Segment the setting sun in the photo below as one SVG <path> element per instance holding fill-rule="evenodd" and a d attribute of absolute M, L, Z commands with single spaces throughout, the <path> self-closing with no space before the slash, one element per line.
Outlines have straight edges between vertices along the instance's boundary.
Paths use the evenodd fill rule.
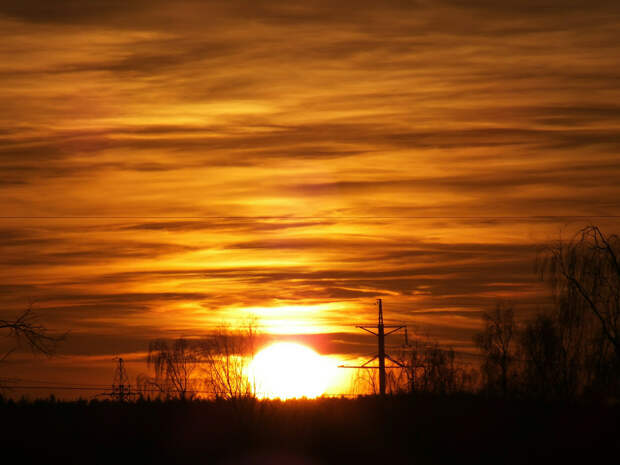
<path fill-rule="evenodd" d="M 257 396 L 261 398 L 277 398 L 286 399 L 303 397 L 312 398 L 322 395 L 333 376 L 335 366 L 327 358 L 320 355 L 308 347 L 294 343 L 276 343 L 264 349 L 257 354 L 250 365 L 249 372 L 250 379 L 254 384 L 254 389 Z"/>

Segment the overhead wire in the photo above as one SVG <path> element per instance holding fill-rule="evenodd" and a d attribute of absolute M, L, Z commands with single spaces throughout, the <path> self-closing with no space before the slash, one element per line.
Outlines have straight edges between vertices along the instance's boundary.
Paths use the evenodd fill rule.
<path fill-rule="evenodd" d="M 573 219 L 577 220 L 596 219 L 620 219 L 620 215 L 526 215 L 504 216 L 482 215 L 414 215 L 392 216 L 361 216 L 357 215 L 347 216 L 313 215 L 294 216 L 278 215 L 254 216 L 227 216 L 217 215 L 175 216 L 146 216 L 122 215 L 114 216 L 92 215 L 40 216 L 34 216 L 2 215 L 0 219 L 47 220 L 55 220 L 59 219 L 74 220 L 102 219 L 113 220 L 201 220 L 205 219 L 228 220 L 288 220 L 311 219 L 348 220 L 384 220 L 429 219 L 452 219 L 475 220 L 524 220 L 541 219 L 556 220 Z"/>

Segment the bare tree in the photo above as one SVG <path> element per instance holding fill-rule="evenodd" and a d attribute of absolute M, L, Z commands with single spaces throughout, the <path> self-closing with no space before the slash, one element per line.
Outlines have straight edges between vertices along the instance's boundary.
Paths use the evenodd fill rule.
<path fill-rule="evenodd" d="M 0 330 L 8 330 L 7 336 L 15 338 L 17 345 L 24 340 L 34 353 L 39 353 L 47 356 L 51 356 L 56 352 L 58 344 L 65 339 L 66 334 L 58 335 L 50 334 L 47 328 L 38 322 L 38 317 L 34 311 L 31 303 L 26 310 L 13 320 L 4 320 L 0 319 Z M 0 361 L 4 360 L 18 347 L 14 347 L 6 352 L 0 357 Z"/>
<path fill-rule="evenodd" d="M 380 390 L 379 387 L 378 370 L 374 369 L 361 368 L 357 368 L 353 371 L 352 382 L 352 393 L 356 395 L 379 395 Z M 394 386 L 388 381 L 388 387 L 392 388 Z M 388 391 L 392 393 L 391 389 Z M 389 376 L 387 380 L 390 380 Z"/>
<path fill-rule="evenodd" d="M 253 397 L 255 390 L 248 376 L 248 366 L 254 355 L 257 342 L 256 326 L 252 321 L 245 329 L 234 330 L 224 327 L 220 328 L 213 334 L 205 338 L 191 340 L 180 338 L 172 342 L 162 339 L 155 340 L 150 343 L 147 364 L 154 369 L 154 376 L 140 375 L 137 380 L 138 390 L 144 397 L 153 391 L 166 399 L 191 400 L 200 392 L 219 398 L 236 399 Z"/>
<path fill-rule="evenodd" d="M 254 322 L 249 322 L 245 328 L 235 330 L 224 327 L 218 329 L 215 334 L 201 342 L 201 353 L 204 360 L 203 370 L 206 387 L 217 397 L 228 399 L 236 399 L 252 397 L 256 391 L 253 381 L 249 378 L 248 367 L 255 354 L 258 336 Z"/>
<path fill-rule="evenodd" d="M 201 354 L 197 344 L 183 338 L 180 338 L 171 343 L 163 339 L 157 339 L 150 343 L 147 361 L 148 365 L 153 367 L 155 374 L 152 378 L 141 376 L 138 381 L 139 389 L 143 392 L 149 392 L 155 390 L 167 399 L 177 398 L 181 400 L 189 400 L 194 398 L 200 389 L 201 381 L 196 375 L 197 368 L 201 362 Z"/>
<path fill-rule="evenodd" d="M 539 265 L 541 276 L 550 281 L 556 297 L 563 298 L 569 297 L 575 301 L 575 306 L 590 312 L 599 325 L 602 337 L 611 345 L 615 354 L 616 369 L 620 363 L 620 263 L 619 259 L 620 249 L 620 240 L 617 235 L 606 236 L 597 226 L 590 226 L 580 231 L 570 242 L 559 242 L 547 248 Z"/>
<path fill-rule="evenodd" d="M 507 396 L 509 389 L 509 383 L 511 379 L 515 361 L 515 340 L 516 328 L 513 308 L 502 303 L 498 303 L 494 311 L 483 314 L 485 325 L 483 331 L 475 336 L 474 342 L 482 351 L 484 358 L 482 366 L 482 371 L 485 378 L 487 388 L 495 391 L 498 386 L 503 395 Z"/>
<path fill-rule="evenodd" d="M 455 350 L 451 347 L 443 347 L 438 342 L 428 338 L 415 337 L 409 346 L 403 349 L 397 356 L 405 368 L 399 371 L 399 384 L 404 391 L 411 393 L 421 392 L 445 395 L 463 391 L 469 383 L 469 374 L 464 364 L 457 362 Z"/>

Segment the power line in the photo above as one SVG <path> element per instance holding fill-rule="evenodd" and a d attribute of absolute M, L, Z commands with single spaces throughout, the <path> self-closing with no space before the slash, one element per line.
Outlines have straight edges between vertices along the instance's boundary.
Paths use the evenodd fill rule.
<path fill-rule="evenodd" d="M 102 388 L 109 387 L 109 385 L 88 383 L 65 383 L 52 381 L 48 380 L 44 380 L 28 379 L 19 377 L 21 378 L 17 378 L 1 379 L 0 377 L 0 382 L 19 383 L 26 383 L 43 385 L 50 386 L 48 385 L 61 386 L 76 386 L 90 388 Z"/>
<path fill-rule="evenodd" d="M 57 389 L 64 390 L 62 389 L 81 390 L 79 389 L 88 390 L 102 390 L 111 389 L 109 385 L 78 385 L 56 384 L 23 384 L 1 383 L 0 381 L 0 388 L 13 389 L 19 389 L 23 388 L 34 389 Z"/>
<path fill-rule="evenodd" d="M 68 386 L 43 386 L 37 385 L 33 386 L 27 385 L 3 385 L 2 388 L 8 390 L 29 390 L 33 389 L 48 390 L 66 390 L 89 391 L 98 391 L 105 390 L 107 387 L 90 387 Z M 325 393 L 318 397 L 357 397 L 362 395 L 347 393 Z M 192 393 L 197 394 L 205 394 L 216 395 L 221 393 L 217 391 L 205 390 L 191 390 Z M 161 395 L 162 391 L 158 389 L 145 389 L 143 388 L 138 392 L 143 393 L 157 393 Z M 108 385 L 107 390 L 110 392 L 104 392 L 105 395 L 111 395 L 113 393 L 112 389 Z"/>
<path fill-rule="evenodd" d="M 482 215 L 462 216 L 445 215 L 395 216 L 153 216 L 104 216 L 90 215 L 88 216 L 0 216 L 0 220 L 20 219 L 25 220 L 203 220 L 207 219 L 222 220 L 254 221 L 259 220 L 289 220 L 312 219 L 339 220 L 396 220 L 419 219 L 450 219 L 473 220 L 509 220 L 513 221 L 524 220 L 559 220 L 620 219 L 620 215 L 537 215 L 515 216 L 486 216 Z"/>

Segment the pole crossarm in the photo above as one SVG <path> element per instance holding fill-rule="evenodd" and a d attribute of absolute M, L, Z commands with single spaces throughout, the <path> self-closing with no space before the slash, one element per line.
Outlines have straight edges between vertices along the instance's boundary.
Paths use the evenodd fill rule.
<path fill-rule="evenodd" d="M 361 369 L 380 369 L 383 367 L 375 366 L 363 366 L 365 365 L 357 366 L 351 366 L 339 365 L 338 368 L 342 368 Z M 397 366 L 386 366 L 382 368 L 384 369 L 400 369 L 409 368 L 409 367 L 405 365 L 400 364 Z"/>
<path fill-rule="evenodd" d="M 355 327 L 363 330 L 366 331 L 375 336 L 378 336 L 378 334 L 364 326 L 357 326 Z"/>
<path fill-rule="evenodd" d="M 376 368 L 367 366 L 368 364 L 372 362 L 378 358 L 378 356 L 374 356 L 374 357 L 370 359 L 360 366 L 350 366 L 340 365 L 337 367 L 342 368 Z"/>
<path fill-rule="evenodd" d="M 370 363 L 376 359 L 377 359 L 377 356 L 374 357 L 366 362 L 362 365 L 364 367 L 368 365 Z"/>
<path fill-rule="evenodd" d="M 388 328 L 395 328 L 390 331 L 385 333 L 386 336 L 406 327 L 405 325 L 398 326 L 396 325 L 386 325 L 383 327 Z"/>
<path fill-rule="evenodd" d="M 368 364 L 372 362 L 378 358 L 378 356 L 375 356 L 363 364 L 358 366 L 338 365 L 338 368 L 347 368 L 370 369 L 379 369 L 379 366 L 368 366 Z M 385 366 L 386 369 L 408 368 L 408 366 L 396 360 L 389 356 L 390 355 L 385 354 L 385 357 L 395 364 L 395 366 Z"/>
<path fill-rule="evenodd" d="M 386 336 L 406 327 L 405 325 L 383 325 L 384 328 L 393 328 L 392 330 L 385 333 L 384 332 L 384 336 Z M 379 336 L 377 335 L 379 334 L 370 329 L 368 328 L 376 328 L 376 326 L 366 326 L 358 325 L 355 327 L 363 330 L 366 331 L 375 336 Z"/>

